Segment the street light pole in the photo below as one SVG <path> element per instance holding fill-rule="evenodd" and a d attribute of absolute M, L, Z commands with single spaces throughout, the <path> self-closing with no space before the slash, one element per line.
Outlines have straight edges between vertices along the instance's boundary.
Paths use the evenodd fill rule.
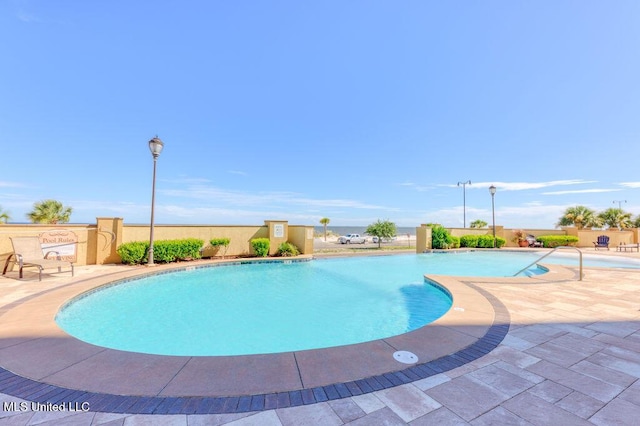
<path fill-rule="evenodd" d="M 496 248 L 496 237 L 495 216 L 495 207 L 494 198 L 496 191 L 496 187 L 492 184 L 489 188 L 490 193 L 492 198 L 492 213 L 493 233 L 493 248 Z"/>
<path fill-rule="evenodd" d="M 457 184 L 458 188 L 461 184 L 463 187 L 463 228 L 466 228 L 466 186 L 467 184 L 471 185 L 471 181 L 469 179 L 468 181 L 462 182 L 458 182 Z"/>
<path fill-rule="evenodd" d="M 618 203 L 619 209 L 620 211 L 621 209 L 621 204 L 624 203 L 622 202 L 627 203 L 627 200 L 615 200 L 614 199 L 613 204 Z"/>
<path fill-rule="evenodd" d="M 151 207 L 150 230 L 150 241 L 148 253 L 148 261 L 147 266 L 154 266 L 154 219 L 155 197 L 156 172 L 157 160 L 164 146 L 163 143 L 157 136 L 149 141 L 149 148 L 153 157 L 153 168 L 152 191 Z"/>

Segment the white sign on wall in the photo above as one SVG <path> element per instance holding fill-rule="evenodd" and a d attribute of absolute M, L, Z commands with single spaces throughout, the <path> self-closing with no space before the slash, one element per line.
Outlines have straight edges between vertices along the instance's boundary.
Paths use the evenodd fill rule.
<path fill-rule="evenodd" d="M 284 236 L 284 225 L 282 224 L 274 224 L 273 230 L 274 232 L 274 237 L 279 238 L 283 238 Z"/>
<path fill-rule="evenodd" d="M 77 262 L 77 248 L 78 238 L 75 232 L 63 230 L 52 230 L 41 233 L 39 237 L 43 254 L 44 256 L 48 252 L 57 252 L 62 260 L 73 262 Z"/>

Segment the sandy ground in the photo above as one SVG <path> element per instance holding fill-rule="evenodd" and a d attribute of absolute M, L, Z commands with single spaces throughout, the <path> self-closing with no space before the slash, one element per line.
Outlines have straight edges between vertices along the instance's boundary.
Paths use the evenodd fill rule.
<path fill-rule="evenodd" d="M 366 236 L 366 244 L 340 244 L 338 241 L 338 236 L 327 236 L 326 241 L 325 241 L 324 237 L 316 237 L 314 240 L 314 250 L 318 251 L 329 250 L 353 250 L 378 248 L 378 243 L 372 243 L 372 236 Z M 411 234 L 408 238 L 406 234 L 405 235 L 399 236 L 393 241 L 389 242 L 383 242 L 380 247 L 389 248 L 415 248 L 416 242 L 416 236 Z"/>

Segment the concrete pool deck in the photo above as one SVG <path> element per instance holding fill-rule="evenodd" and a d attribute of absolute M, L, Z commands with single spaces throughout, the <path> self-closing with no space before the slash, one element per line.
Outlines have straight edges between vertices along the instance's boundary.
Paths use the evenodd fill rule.
<path fill-rule="evenodd" d="M 91 402 L 92 412 L 0 411 L 0 418 L 20 424 L 60 423 L 61 418 L 80 424 L 97 424 L 108 419 L 120 422 L 168 422 L 178 424 L 225 424 L 297 424 L 308 422 L 327 424 L 428 423 L 446 419 L 480 424 L 518 419 L 541 425 L 546 417 L 574 424 L 624 424 L 640 414 L 640 325 L 638 321 L 640 272 L 595 268 L 586 270 L 584 282 L 575 281 L 576 272 L 572 268 L 552 267 L 550 274 L 533 278 L 469 278 L 433 277 L 454 294 L 454 305 L 448 314 L 432 325 L 401 336 L 360 345 L 284 354 L 240 357 L 167 357 L 129 353 L 96 347 L 71 338 L 56 327 L 52 317 L 62 303 L 73 296 L 101 284 L 139 273 L 145 269 L 111 265 L 81 267 L 74 278 L 62 275 L 44 278 L 40 284 L 34 273 L 21 282 L 11 277 L 0 279 L 0 366 L 9 372 L 0 375 L 0 402 L 22 402 L 17 393 L 37 395 L 36 388 L 43 383 L 51 389 L 69 389 L 69 393 L 57 393 L 60 402 Z M 408 350 L 418 355 L 423 372 L 411 370 L 412 366 L 400 365 L 391 356 L 395 350 Z M 233 406 L 232 414 L 201 414 L 222 401 Z M 266 395 L 259 402 L 242 396 Z M 637 253 L 620 253 L 616 255 L 638 258 Z M 368 385 L 358 380 L 378 377 Z M 476 344 L 479 353 L 464 350 Z M 450 357 L 429 367 L 429 361 Z M 113 396 L 101 401 L 93 394 Z M 179 404 L 187 397 L 191 406 Z M 404 374 L 388 375 L 401 370 Z"/>

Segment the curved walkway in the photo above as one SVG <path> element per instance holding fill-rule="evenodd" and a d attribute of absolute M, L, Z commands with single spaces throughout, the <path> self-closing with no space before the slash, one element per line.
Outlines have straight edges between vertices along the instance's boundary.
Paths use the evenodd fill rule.
<path fill-rule="evenodd" d="M 82 361 L 57 370 L 66 374 L 50 374 L 49 366 L 69 343 L 64 339 L 52 339 L 51 330 L 35 323 L 13 335 L 4 333 L 7 325 L 16 326 L 27 305 L 56 310 L 59 304 L 54 294 L 78 293 L 88 285 L 87 279 L 98 267 L 87 267 L 74 279 L 59 277 L 38 283 L 34 281 L 20 282 L 9 279 L 0 280 L 1 287 L 8 290 L 0 309 L 3 336 L 0 340 L 0 365 L 12 371 L 0 373 L 0 392 L 4 393 L 3 401 L 21 403 L 21 395 L 30 401 L 76 403 L 89 402 L 91 412 L 71 411 L 53 413 L 40 410 L 0 411 L 0 417 L 26 418 L 25 424 L 50 418 L 87 419 L 85 424 L 98 423 L 107 419 L 145 419 L 143 414 L 124 414 L 153 412 L 156 420 L 215 422 L 219 424 L 231 421 L 267 424 L 297 424 L 305 419 L 321 419 L 328 424 L 342 424 L 351 421 L 373 424 L 392 419 L 400 424 L 449 417 L 465 422 L 498 415 L 527 419 L 528 413 L 518 413 L 517 407 L 505 408 L 511 400 L 530 394 L 566 413 L 582 420 L 588 418 L 565 409 L 573 399 L 576 404 L 613 381 L 617 381 L 616 389 L 621 388 L 608 400 L 600 394 L 601 406 L 589 417 L 605 418 L 615 411 L 605 409 L 616 400 L 616 415 L 626 412 L 620 406 L 626 407 L 633 413 L 637 406 L 631 395 L 635 395 L 636 376 L 589 361 L 589 371 L 597 371 L 598 378 L 582 379 L 583 374 L 546 357 L 568 346 L 567 352 L 577 351 L 583 354 L 581 361 L 607 349 L 607 344 L 600 343 L 585 353 L 584 342 L 586 334 L 595 334 L 606 340 L 607 331 L 593 331 L 594 324 L 606 323 L 608 302 L 598 298 L 598 309 L 588 308 L 588 313 L 599 312 L 599 316 L 587 324 L 567 326 L 553 320 L 559 313 L 586 316 L 579 307 L 594 305 L 594 288 L 617 296 L 613 304 L 615 311 L 630 314 L 630 309 L 619 307 L 638 303 L 632 287 L 640 283 L 638 272 L 590 270 L 582 283 L 568 280 L 574 272 L 555 267 L 542 279 L 467 279 L 463 282 L 447 277 L 433 277 L 449 288 L 459 285 L 459 297 L 472 292 L 478 300 L 485 299 L 496 315 L 479 325 L 472 310 L 452 309 L 453 316 L 430 328 L 459 335 L 474 336 L 474 341 L 452 352 L 430 358 L 420 356 L 421 364 L 369 375 L 364 379 L 331 382 L 303 388 L 229 396 L 202 394 L 181 396 L 174 392 L 159 393 L 141 392 L 125 397 L 70 386 L 68 391 L 61 389 L 64 380 L 85 380 L 76 368 Z M 571 391 L 554 403 L 540 397 L 543 382 L 551 389 L 553 383 Z M 638 339 L 635 321 L 638 315 L 636 307 L 634 320 L 622 327 L 632 341 Z M 36 371 L 20 374 L 37 380 L 25 379 L 15 375 L 18 364 Z M 107 281 L 120 274 L 121 267 L 102 267 L 103 273 L 113 271 Z M 121 369 L 135 376 L 140 365 L 134 362 Z M 509 316 L 516 319 L 504 341 L 500 341 L 509 328 Z M 412 340 L 426 342 L 418 333 L 414 339 L 405 338 L 404 345 Z M 572 376 L 578 374 L 572 385 L 560 376 Z M 446 334 L 438 334 L 438 341 L 447 342 Z M 229 414 L 197 415 L 206 411 Z M 593 392 L 583 386 L 588 382 L 595 387 Z M 389 350 L 408 348 L 400 343 Z M 47 366 L 38 365 L 37 353 Z M 40 348 L 29 355 L 28 346 Z M 462 308 L 456 299 L 454 290 L 454 307 Z M 94 377 L 87 380 L 94 383 L 103 379 Z M 513 382 L 518 382 L 518 392 L 514 393 Z M 546 368 L 529 372 L 536 365 Z M 540 342 L 526 344 L 533 337 Z M 160 413 L 181 413 L 159 417 Z M 564 336 L 561 343 L 551 341 Z M 619 284 L 621 276 L 627 282 Z M 568 301 L 555 300 L 560 296 Z"/>

